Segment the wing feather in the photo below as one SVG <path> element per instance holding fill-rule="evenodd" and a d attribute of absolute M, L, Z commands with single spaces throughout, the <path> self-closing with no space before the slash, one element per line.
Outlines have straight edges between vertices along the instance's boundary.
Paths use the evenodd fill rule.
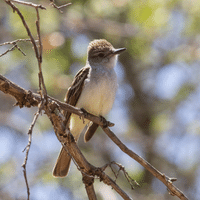
<path fill-rule="evenodd" d="M 66 94 L 65 98 L 65 102 L 73 106 L 77 106 L 76 105 L 81 94 L 85 79 L 87 78 L 90 70 L 90 67 L 83 67 L 76 75 L 74 78 L 74 79 Z M 65 119 L 64 123 L 66 127 L 69 123 L 69 121 L 71 114 L 70 112 L 64 112 Z"/>

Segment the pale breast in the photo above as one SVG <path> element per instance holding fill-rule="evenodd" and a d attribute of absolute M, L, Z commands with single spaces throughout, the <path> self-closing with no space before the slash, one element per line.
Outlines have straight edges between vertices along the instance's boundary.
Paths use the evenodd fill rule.
<path fill-rule="evenodd" d="M 105 116 L 110 110 L 111 109 L 114 102 L 115 97 L 117 88 L 117 79 L 116 74 L 114 70 L 105 70 L 95 69 L 97 70 L 92 70 L 89 77 L 85 80 L 85 84 L 81 95 L 76 106 L 80 108 L 83 108 L 92 113 L 92 114 Z"/>

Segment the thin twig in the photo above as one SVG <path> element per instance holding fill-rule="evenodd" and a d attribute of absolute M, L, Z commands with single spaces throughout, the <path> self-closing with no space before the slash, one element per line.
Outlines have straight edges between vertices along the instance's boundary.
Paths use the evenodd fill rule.
<path fill-rule="evenodd" d="M 1 57 L 7 54 L 7 53 L 12 51 L 16 48 L 25 56 L 27 55 L 20 49 L 21 48 L 16 45 L 18 44 L 12 44 L 15 45 L 3 53 L 1 55 L 0 53 L 0 57 Z"/>
<path fill-rule="evenodd" d="M 19 42 L 25 41 L 23 42 L 32 41 L 29 39 L 18 39 L 10 42 L 7 42 L 0 44 L 0 46 L 11 45 L 13 45 L 13 47 L 12 47 L 6 51 L 4 53 L 0 54 L 0 58 L 1 57 L 5 55 L 9 52 L 14 50 L 16 47 L 25 57 L 26 55 L 17 44 Z M 36 41 L 37 43 L 37 40 Z"/>
<path fill-rule="evenodd" d="M 121 171 L 123 172 L 125 177 L 129 183 L 131 187 L 131 189 L 134 189 L 134 185 L 139 186 L 140 186 L 135 180 L 130 177 L 128 173 L 125 169 L 125 167 L 118 163 L 114 161 L 110 162 L 112 163 L 107 164 L 102 167 L 101 166 L 102 171 L 106 171 L 104 170 L 109 166 L 111 169 L 115 177 L 115 183 L 119 175 L 120 170 Z M 113 165 L 117 165 L 119 168 L 116 174 L 116 172 L 115 172 L 112 166 Z"/>
<path fill-rule="evenodd" d="M 39 13 L 38 9 L 41 7 L 36 4 L 31 4 L 27 3 L 25 4 L 31 6 L 35 8 L 37 13 L 37 18 L 36 25 L 38 34 L 39 44 L 39 50 L 38 48 L 30 30 L 30 29 L 27 24 L 24 18 L 24 17 L 17 7 L 9 0 L 5 0 L 6 3 L 11 6 L 13 10 L 17 12 L 17 13 L 21 19 L 24 26 L 33 45 L 36 57 L 38 61 L 39 69 L 39 77 L 40 77 L 39 81 L 39 85 L 42 84 L 43 88 L 43 90 L 42 91 L 40 86 L 40 92 L 43 91 L 46 98 L 47 94 L 45 85 L 41 69 L 41 65 L 42 59 L 41 60 L 42 54 L 42 46 L 40 32 L 39 22 L 40 18 L 39 17 Z M 19 1 L 17 0 L 13 0 L 18 3 L 19 3 Z M 40 81 L 41 79 L 41 83 Z M 21 3 L 21 0 L 20 2 Z M 42 93 L 41 94 L 42 96 Z"/>
<path fill-rule="evenodd" d="M 46 9 L 43 5 L 39 4 L 35 4 L 31 2 L 28 2 L 16 0 L 8 0 L 19 4 L 20 4 L 33 7 L 36 8 L 45 9 L 46 11 Z"/>
<path fill-rule="evenodd" d="M 26 155 L 24 161 L 23 165 L 22 163 L 23 171 L 24 176 L 27 189 L 27 199 L 29 200 L 30 198 L 30 190 L 28 182 L 26 168 L 29 152 L 31 146 L 32 140 L 32 132 L 34 127 L 39 115 L 43 109 L 44 107 L 44 102 L 42 105 L 41 103 L 37 112 L 36 112 L 33 120 L 29 129 L 28 134 L 29 136 L 28 143 L 24 150 L 23 149 L 23 153 L 26 149 Z"/>
<path fill-rule="evenodd" d="M 118 163 L 114 161 L 113 162 L 112 160 L 111 165 L 113 164 L 118 166 L 119 168 L 118 172 L 116 176 L 118 177 L 120 171 L 123 171 L 124 175 L 129 183 L 131 187 L 131 189 L 134 189 L 134 185 L 139 186 L 140 186 L 135 180 L 130 177 L 128 173 L 125 169 L 125 167 Z"/>
<path fill-rule="evenodd" d="M 20 17 L 25 28 L 29 37 L 30 37 L 30 39 L 33 45 L 36 56 L 37 59 L 39 56 L 39 55 L 36 43 L 29 28 L 29 27 L 26 22 L 23 15 L 22 14 L 16 6 L 9 0 L 4 0 L 6 3 L 12 7 L 13 11 L 16 11 L 19 16 Z"/>
<path fill-rule="evenodd" d="M 25 56 L 26 56 L 26 55 L 16 43 L 15 47 Z"/>
<path fill-rule="evenodd" d="M 184 195 L 182 191 L 180 191 L 177 187 L 173 185 L 171 179 L 163 174 L 154 167 L 149 163 L 141 157 L 135 153 L 123 144 L 119 139 L 108 127 L 106 128 L 105 128 L 102 126 L 101 126 L 104 131 L 108 136 L 121 150 L 139 163 L 145 168 L 154 176 L 164 183 L 167 187 L 171 193 L 172 194 L 176 195 L 178 197 L 182 200 L 187 200 L 188 198 Z M 174 181 L 174 178 L 173 179 Z"/>
<path fill-rule="evenodd" d="M 39 12 L 38 8 L 36 8 L 37 18 L 36 25 L 38 38 L 39 42 L 39 46 L 38 51 L 39 54 L 37 58 L 38 62 L 39 71 L 38 75 L 39 79 L 39 87 L 41 95 L 42 98 L 42 93 L 43 91 L 43 96 L 45 99 L 47 103 L 47 92 L 46 87 L 44 82 L 44 78 L 42 72 L 42 65 L 41 67 L 42 61 L 42 43 L 40 29 L 40 19 Z"/>
<path fill-rule="evenodd" d="M 49 0 L 51 1 L 50 5 L 51 5 L 55 8 L 61 12 L 59 13 L 63 13 L 63 11 L 61 9 L 68 6 L 72 4 L 73 3 L 69 3 L 59 6 L 57 6 L 54 1 L 55 0 Z"/>
<path fill-rule="evenodd" d="M 26 41 L 24 42 L 31 41 L 30 39 L 19 39 L 9 42 L 7 42 L 0 44 L 0 46 L 9 45 L 15 44 L 19 42 Z M 37 42 L 37 41 L 36 40 L 36 42 Z"/>

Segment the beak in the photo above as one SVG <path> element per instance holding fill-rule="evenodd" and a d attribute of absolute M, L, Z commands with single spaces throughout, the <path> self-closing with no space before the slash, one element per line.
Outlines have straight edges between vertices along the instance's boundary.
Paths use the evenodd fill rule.
<path fill-rule="evenodd" d="M 126 48 L 121 48 L 117 49 L 114 49 L 113 54 L 120 54 L 126 50 Z"/>

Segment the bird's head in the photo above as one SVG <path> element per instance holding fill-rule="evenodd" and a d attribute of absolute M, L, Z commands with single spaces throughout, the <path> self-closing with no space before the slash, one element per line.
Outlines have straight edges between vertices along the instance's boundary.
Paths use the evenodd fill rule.
<path fill-rule="evenodd" d="M 91 66 L 96 66 L 101 65 L 105 66 L 109 68 L 114 68 L 115 64 L 116 64 L 117 58 L 118 55 L 126 50 L 126 48 L 123 48 L 115 49 L 107 40 L 103 39 L 97 39 L 99 40 L 94 40 L 91 42 L 89 44 L 87 52 L 88 54 L 88 61 Z"/>

